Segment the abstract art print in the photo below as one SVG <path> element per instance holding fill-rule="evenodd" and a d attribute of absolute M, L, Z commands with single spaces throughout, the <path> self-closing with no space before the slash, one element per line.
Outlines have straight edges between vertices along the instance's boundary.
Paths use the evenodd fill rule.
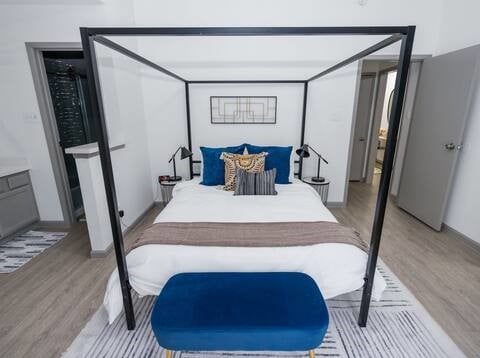
<path fill-rule="evenodd" d="M 210 96 L 211 124 L 276 124 L 277 96 Z"/>

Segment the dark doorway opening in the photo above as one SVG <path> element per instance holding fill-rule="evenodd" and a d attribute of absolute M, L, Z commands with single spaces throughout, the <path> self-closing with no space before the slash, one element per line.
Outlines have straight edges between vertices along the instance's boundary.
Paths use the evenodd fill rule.
<path fill-rule="evenodd" d="M 53 107 L 60 145 L 63 154 L 71 199 L 73 206 L 74 216 L 78 218 L 84 214 L 83 203 L 77 169 L 73 155 L 65 153 L 65 149 L 89 143 L 96 142 L 97 138 L 95 127 L 92 121 L 92 113 L 89 98 L 84 58 L 82 51 L 43 51 L 42 53 Z"/>

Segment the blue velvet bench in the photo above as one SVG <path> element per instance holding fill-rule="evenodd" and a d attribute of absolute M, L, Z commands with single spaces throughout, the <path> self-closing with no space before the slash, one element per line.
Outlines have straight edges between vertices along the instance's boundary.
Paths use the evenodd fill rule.
<path fill-rule="evenodd" d="M 291 272 L 271 272 L 269 273 L 181 273 L 170 278 L 157 299 L 151 315 L 151 325 L 158 342 L 166 350 L 167 358 L 171 358 L 173 351 L 262 351 L 309 351 L 310 357 L 315 357 L 314 349 L 322 343 L 329 323 L 328 311 L 320 291 L 313 279 L 306 274 Z"/>

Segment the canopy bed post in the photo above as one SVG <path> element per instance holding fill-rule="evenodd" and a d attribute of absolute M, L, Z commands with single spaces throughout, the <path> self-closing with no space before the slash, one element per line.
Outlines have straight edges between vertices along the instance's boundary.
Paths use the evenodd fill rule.
<path fill-rule="evenodd" d="M 81 28 L 81 37 L 85 60 L 92 114 L 96 127 L 98 135 L 98 144 L 105 189 L 109 212 L 110 223 L 112 231 L 112 235 L 122 294 L 127 326 L 129 330 L 134 330 L 136 325 L 127 267 L 123 242 L 123 236 L 118 211 L 117 199 L 110 153 L 106 123 L 102 98 L 93 36 L 89 33 L 87 28 Z"/>
<path fill-rule="evenodd" d="M 191 128 L 190 106 L 190 101 L 189 82 L 185 80 L 185 88 L 186 110 L 187 132 L 187 143 L 189 151 L 192 152 Z M 189 156 L 189 165 L 190 179 L 193 179 L 193 156 Z"/>
<path fill-rule="evenodd" d="M 367 322 L 373 284 L 380 244 L 385 212 L 389 194 L 391 174 L 392 172 L 398 133 L 400 125 L 404 99 L 408 77 L 408 71 L 411 59 L 415 29 L 415 26 L 409 26 L 405 35 L 402 36 L 401 48 L 396 78 L 393 102 L 392 107 L 392 118 L 389 124 L 386 147 L 383 162 L 383 169 L 381 175 L 376 207 L 371 235 L 371 239 L 364 286 L 358 322 L 359 326 L 365 327 Z"/>
<path fill-rule="evenodd" d="M 303 103 L 302 117 L 301 134 L 300 146 L 303 146 L 305 139 L 306 117 L 307 111 L 308 89 L 308 82 L 307 80 L 304 84 Z M 301 156 L 299 159 L 299 176 L 298 174 L 299 179 L 302 179 L 303 169 L 303 159 Z"/>

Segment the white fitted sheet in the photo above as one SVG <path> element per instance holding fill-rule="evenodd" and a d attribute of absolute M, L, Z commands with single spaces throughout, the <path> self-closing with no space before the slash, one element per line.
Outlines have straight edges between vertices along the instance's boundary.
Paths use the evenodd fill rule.
<path fill-rule="evenodd" d="M 241 247 L 217 247 L 174 245 L 145 245 L 132 250 L 126 257 L 131 286 L 139 295 L 158 295 L 167 280 L 176 273 L 185 272 L 257 272 L 290 271 L 303 272 L 311 276 L 317 283 L 325 299 L 356 290 L 363 285 L 367 257 L 366 253 L 353 245 L 333 243 L 304 246 L 263 248 Z M 278 196 L 235 196 L 216 187 L 208 187 L 199 184 L 199 178 L 176 184 L 173 193 L 173 198 L 163 211 L 156 217 L 155 222 L 259 222 L 336 221 L 331 212 L 325 207 L 316 191 L 308 185 L 298 180 L 289 185 L 276 185 Z M 123 305 L 118 273 L 116 269 L 109 279 L 103 304 L 107 310 L 110 323 L 122 312 Z M 384 279 L 376 273 L 372 297 L 378 300 L 386 286 Z"/>

